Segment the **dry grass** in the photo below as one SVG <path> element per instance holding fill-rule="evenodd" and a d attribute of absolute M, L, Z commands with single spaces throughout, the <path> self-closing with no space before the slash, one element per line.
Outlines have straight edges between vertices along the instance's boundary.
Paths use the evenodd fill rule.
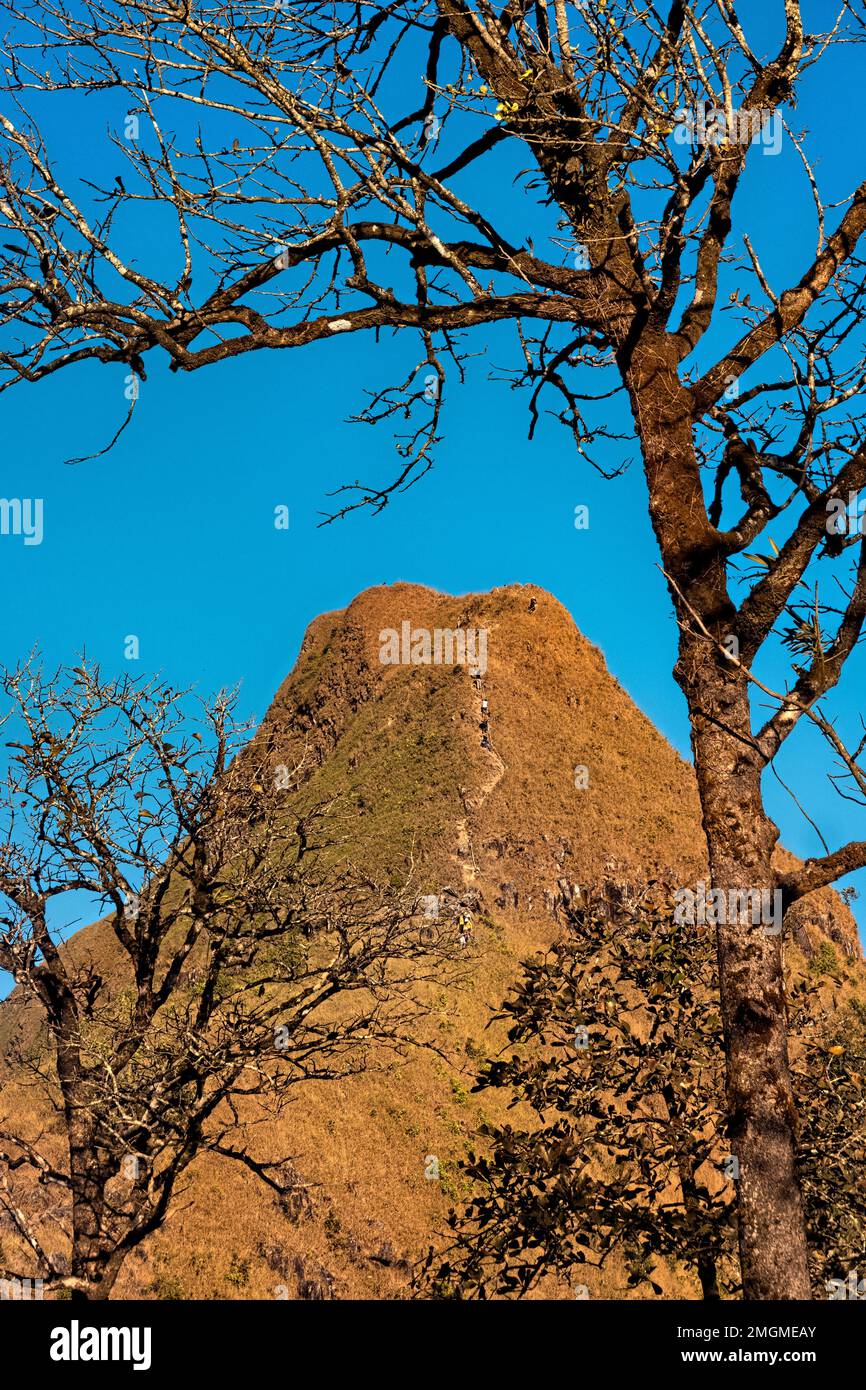
<path fill-rule="evenodd" d="M 332 858 L 349 857 L 398 884 L 410 873 L 417 892 L 472 886 L 483 898 L 470 985 L 435 999 L 432 1035 L 449 1060 L 421 1050 L 381 1072 L 306 1087 L 279 1123 L 256 1124 L 250 1134 L 258 1157 L 291 1156 L 308 1195 L 286 1210 L 247 1173 L 221 1159 L 200 1161 L 170 1222 L 123 1271 L 115 1296 L 215 1298 L 281 1297 L 392 1298 L 405 1292 L 408 1266 L 442 1230 L 451 1201 L 461 1195 L 455 1165 L 495 1101 L 470 1094 L 477 1061 L 502 1044 L 488 1021 L 526 956 L 549 945 L 557 926 L 544 901 L 559 879 L 590 886 L 609 872 L 636 881 L 667 870 L 687 884 L 704 871 L 705 853 L 693 772 L 628 698 L 557 600 L 533 586 L 514 586 L 458 599 L 400 583 L 364 592 L 344 612 L 318 617 L 309 629 L 295 670 L 281 688 L 257 736 L 257 751 L 293 767 L 305 753 L 311 773 L 299 799 L 306 806 L 334 799 L 326 826 L 341 843 Z M 417 628 L 487 627 L 489 668 L 478 691 L 464 668 L 381 666 L 379 632 L 408 620 Z M 799 934 L 802 947 L 831 934 L 845 954 L 847 968 L 860 973 L 855 925 L 838 898 L 827 892 L 808 905 Z M 108 978 L 117 965 L 112 939 L 100 924 L 75 937 L 75 954 L 88 954 Z M 23 1026 L 38 1037 L 14 1001 L 0 1009 L 0 1042 Z M 0 1102 L 32 1128 L 39 1123 L 26 1098 L 9 1085 Z M 595 1297 L 623 1296 L 614 1271 L 582 1277 Z M 490 753 L 481 747 L 479 712 L 482 693 L 490 701 Z M 660 1280 L 670 1295 L 695 1296 L 675 1271 L 661 1271 Z M 581 763 L 589 769 L 589 787 L 576 789 L 573 768 Z M 440 1181 L 424 1177 L 429 1155 L 439 1160 Z"/>

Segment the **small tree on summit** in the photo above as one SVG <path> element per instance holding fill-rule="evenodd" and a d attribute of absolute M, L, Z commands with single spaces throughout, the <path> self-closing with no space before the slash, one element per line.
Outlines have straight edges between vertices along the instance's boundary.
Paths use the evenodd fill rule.
<path fill-rule="evenodd" d="M 622 433 L 610 424 L 610 396 L 623 392 L 643 462 L 650 513 L 680 634 L 675 676 L 687 700 L 713 889 L 742 893 L 780 890 L 786 905 L 866 863 L 866 839 L 857 839 L 791 870 L 774 860 L 778 831 L 765 810 L 761 779 L 797 727 L 808 726 L 827 741 L 843 794 L 866 803 L 861 733 L 845 736 L 823 703 L 860 639 L 866 608 L 866 547 L 858 498 L 866 483 L 863 428 L 866 182 L 829 204 L 806 138 L 789 124 L 805 74 L 864 37 L 863 0 L 843 0 L 824 33 L 806 31 L 799 0 L 769 0 L 742 21 L 731 0 L 581 0 L 404 0 L 190 5 L 186 0 L 89 0 L 70 9 L 51 0 L 14 1 L 10 13 L 0 184 L 3 389 L 91 361 L 122 367 L 135 387 L 156 355 L 184 374 L 259 349 L 293 349 L 336 336 L 406 328 L 419 342 L 401 380 L 377 393 L 362 418 L 409 420 L 395 477 L 342 490 L 338 509 L 381 508 L 427 471 L 442 422 L 447 372 L 462 373 L 463 334 L 508 321 L 516 328 L 512 383 L 528 390 L 532 433 L 547 399 L 582 459 L 610 474 L 620 469 Z M 797 1122 L 788 1054 L 781 939 L 744 915 L 718 923 L 717 948 L 731 1141 L 739 1161 L 740 1257 L 746 1297 L 809 1298 L 808 1252 L 794 1156 Z M 59 170 L 32 114 L 55 99 L 70 111 L 90 93 L 117 105 L 111 174 L 97 158 L 80 198 Z M 814 238 L 791 281 L 778 284 L 737 203 L 747 173 L 759 159 L 765 181 L 784 165 L 777 206 L 812 219 Z M 484 193 L 513 178 L 522 193 L 505 212 Z M 754 674 L 762 648 L 777 661 L 775 679 Z M 763 158 L 784 149 L 802 170 L 799 193 L 788 161 Z M 175 261 L 168 274 L 168 225 L 175 227 Z"/>
<path fill-rule="evenodd" d="M 35 1088 L 39 1103 L 22 1108 L 0 1103 L 0 1209 L 15 1240 L 4 1239 L 0 1279 L 41 1278 L 47 1287 L 92 1300 L 108 1297 L 128 1254 L 164 1223 L 190 1164 L 207 1152 L 241 1163 L 278 1194 L 287 1187 L 282 1163 L 258 1160 L 248 1134 L 252 1101 L 262 1114 L 278 1114 L 299 1081 L 343 1076 L 371 1064 L 371 1043 L 393 1058 L 419 1014 L 414 988 L 422 978 L 443 978 L 439 933 L 428 924 L 423 940 L 410 903 L 350 869 L 325 875 L 317 870 L 318 812 L 294 816 L 288 799 L 304 770 L 260 765 L 234 715 L 233 696 L 200 705 L 157 681 L 108 680 L 88 665 L 47 680 L 32 662 L 2 680 L 11 707 L 4 721 L 14 755 L 0 801 L 0 966 L 13 974 L 31 1028 L 24 1027 L 15 1051 L 14 1085 Z M 67 945 L 53 919 L 76 890 L 103 901 L 114 946 L 113 979 Z M 65 1250 L 56 1255 L 58 1227 Z"/>

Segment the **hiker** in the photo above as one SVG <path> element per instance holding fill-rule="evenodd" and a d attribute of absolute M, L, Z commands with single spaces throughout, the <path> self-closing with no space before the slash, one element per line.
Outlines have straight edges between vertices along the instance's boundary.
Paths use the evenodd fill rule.
<path fill-rule="evenodd" d="M 463 949 L 471 943 L 473 935 L 473 927 L 471 916 L 465 912 L 461 912 L 457 920 L 457 924 L 459 933 L 458 937 L 460 948 Z"/>
<path fill-rule="evenodd" d="M 480 727 L 482 734 L 481 744 L 482 748 L 490 749 L 489 732 L 489 703 L 487 698 L 483 698 L 481 702 L 481 712 Z"/>

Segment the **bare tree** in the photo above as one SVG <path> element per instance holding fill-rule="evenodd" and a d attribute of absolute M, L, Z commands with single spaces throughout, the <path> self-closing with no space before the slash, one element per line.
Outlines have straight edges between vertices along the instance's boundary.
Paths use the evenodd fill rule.
<path fill-rule="evenodd" d="M 863 742 L 848 745 L 821 704 L 860 638 L 866 602 L 866 563 L 859 525 L 844 529 L 849 503 L 866 484 L 862 421 L 865 182 L 841 204 L 825 205 L 805 137 L 788 123 L 803 74 L 864 34 L 860 0 L 841 0 L 824 33 L 805 32 L 799 0 L 773 0 L 779 47 L 766 59 L 730 0 L 671 0 L 660 8 L 640 1 L 394 0 L 390 3 L 191 4 L 186 0 L 100 0 L 70 9 L 47 1 L 11 5 L 0 208 L 8 233 L 2 266 L 4 388 L 89 360 L 124 365 L 135 387 L 153 353 L 185 372 L 261 348 L 293 348 L 345 333 L 415 330 L 421 349 L 401 382 L 376 394 L 359 418 L 406 421 L 396 477 L 344 488 L 335 509 L 381 508 L 428 469 L 441 421 L 446 370 L 464 371 L 464 332 L 507 320 L 515 324 L 517 356 L 511 384 L 528 388 L 532 431 L 548 397 L 582 457 L 608 474 L 622 467 L 617 435 L 602 417 L 614 392 L 626 393 L 643 461 L 651 515 L 681 635 L 675 675 L 687 699 L 713 888 L 737 893 L 780 889 L 788 903 L 866 863 L 862 839 L 781 874 L 772 857 L 779 832 L 764 810 L 761 778 L 792 731 L 805 720 L 828 739 L 845 794 L 864 801 Z M 794 1158 L 796 1120 L 787 1052 L 781 938 L 739 911 L 718 925 L 719 973 L 727 1057 L 728 1118 L 740 1165 L 740 1252 L 747 1298 L 809 1298 L 807 1252 Z M 794 285 L 773 286 L 746 227 L 734 233 L 736 196 L 747 167 L 782 139 L 801 161 L 804 194 L 814 209 L 815 248 Z M 81 199 L 59 172 L 31 111 L 51 98 L 77 112 L 90 93 L 116 113 L 113 148 L 123 172 L 100 184 L 101 158 Z M 463 192 L 488 165 L 490 186 L 512 175 L 519 188 L 509 226 Z M 753 662 L 781 627 L 794 661 L 757 699 Z M 750 552 L 771 523 L 785 543 L 755 558 Z M 175 267 L 166 279 L 166 213 L 175 231 Z M 825 561 L 835 589 L 817 591 L 817 562 Z M 787 183 L 779 198 L 799 212 L 804 199 Z M 530 195 L 536 194 L 533 238 L 525 235 Z"/>
<path fill-rule="evenodd" d="M 292 812 L 304 765 L 291 769 L 244 745 L 244 728 L 235 721 L 233 697 L 222 695 L 195 715 L 187 699 L 158 681 L 109 680 L 87 665 L 46 680 L 33 662 L 4 677 L 14 754 L 0 806 L 0 966 L 14 974 L 20 1002 L 39 1025 L 22 1028 L 13 1059 L 15 1083 L 38 1086 L 41 1127 L 0 1121 L 0 1202 L 26 1262 L 46 1284 L 91 1299 L 108 1297 L 128 1253 L 164 1222 L 188 1166 L 203 1153 L 217 1153 L 246 1166 L 279 1194 L 292 1182 L 287 1156 L 273 1163 L 255 1158 L 254 1125 L 278 1114 L 299 1080 L 343 1076 L 394 1057 L 405 1045 L 410 1022 L 419 1038 L 419 981 L 446 977 L 444 931 L 414 914 L 414 905 L 347 865 L 320 872 L 318 839 L 323 809 Z M 107 967 L 65 944 L 55 919 L 74 890 L 103 901 L 116 959 Z M 71 1254 L 55 1254 L 57 1225 Z M 0 1278 L 22 1277 L 10 1267 Z"/>

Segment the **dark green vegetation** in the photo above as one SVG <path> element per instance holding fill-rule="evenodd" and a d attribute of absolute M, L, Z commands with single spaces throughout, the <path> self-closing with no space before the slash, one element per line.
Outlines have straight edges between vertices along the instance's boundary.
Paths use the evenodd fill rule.
<path fill-rule="evenodd" d="M 449 1218 L 455 1242 L 444 1258 L 430 1257 L 422 1287 L 429 1293 L 466 1299 L 522 1296 L 557 1275 L 579 1286 L 588 1269 L 616 1260 L 625 1268 L 629 1286 L 662 1294 L 656 1276 L 659 1261 L 676 1261 L 697 1274 L 704 1299 L 738 1295 L 735 1188 L 740 1166 L 725 1135 L 721 1029 L 711 931 L 675 922 L 663 892 L 656 890 L 601 914 L 589 909 L 575 912 L 550 951 L 529 961 L 502 1008 L 509 1045 L 479 1073 L 476 1091 L 497 1090 L 530 1108 L 535 1123 L 528 1127 L 506 1123 L 482 1127 L 479 1152 L 460 1166 L 475 1187 L 472 1199 Z M 824 1298 L 827 1281 L 844 1277 L 866 1259 L 866 1004 L 847 988 L 819 986 L 800 972 L 789 979 L 793 1073 L 801 1122 L 798 1156 L 809 1242 L 813 1297 Z"/>

